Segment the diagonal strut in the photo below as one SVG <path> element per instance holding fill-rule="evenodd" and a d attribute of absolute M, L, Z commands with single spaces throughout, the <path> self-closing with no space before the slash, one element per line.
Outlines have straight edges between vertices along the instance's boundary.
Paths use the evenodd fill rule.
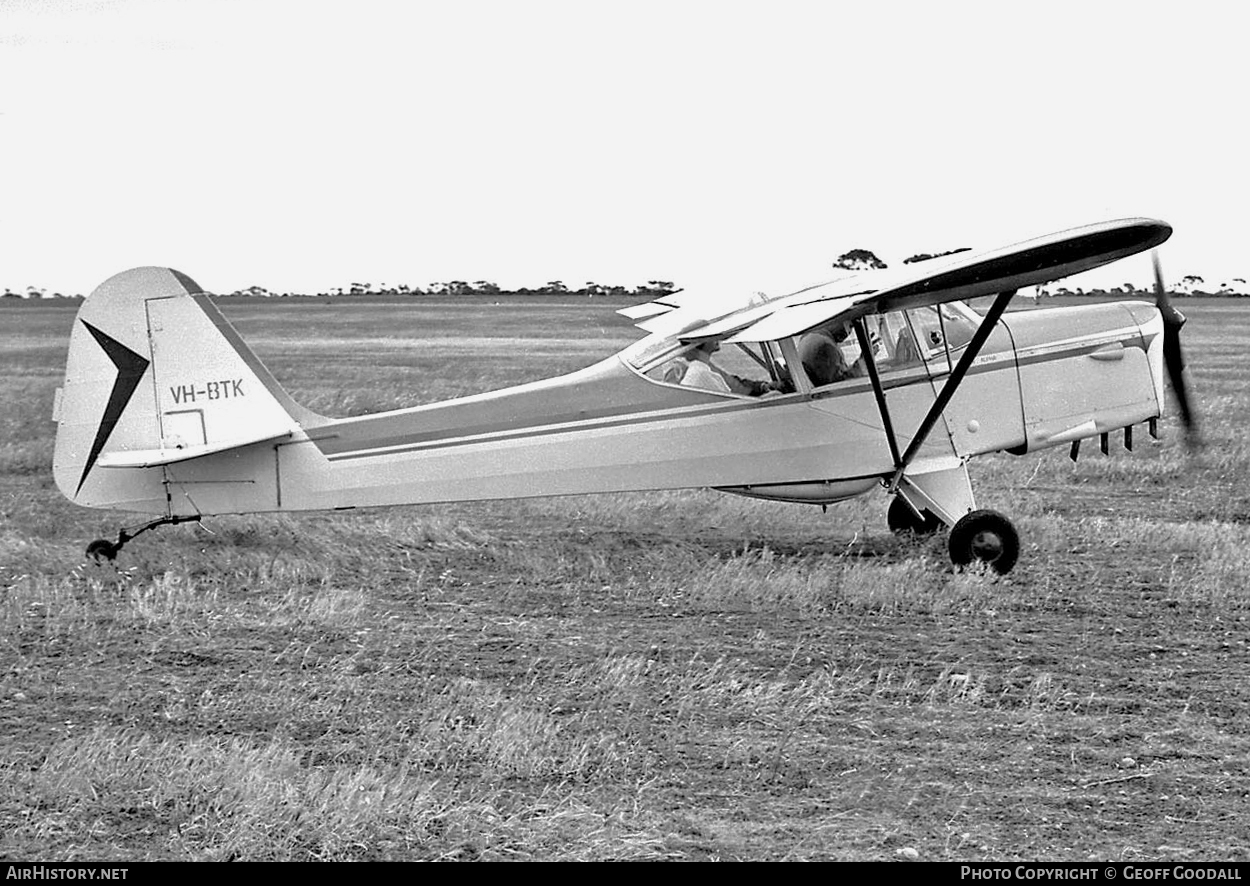
<path fill-rule="evenodd" d="M 919 426 L 916 433 L 900 460 L 891 484 L 895 487 L 923 444 L 981 350 L 1012 297 L 1016 294 L 1016 290 L 1009 290 L 998 294 L 969 343 L 966 349 Z"/>

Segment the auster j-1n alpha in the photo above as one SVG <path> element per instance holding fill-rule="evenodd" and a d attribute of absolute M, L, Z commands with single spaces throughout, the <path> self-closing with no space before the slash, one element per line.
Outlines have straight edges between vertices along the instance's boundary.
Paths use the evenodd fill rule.
<path fill-rule="evenodd" d="M 887 520 L 894 531 L 930 532 L 949 526 L 949 551 L 956 565 L 983 561 L 999 572 L 1011 570 L 1020 552 L 1017 531 L 1002 513 L 977 508 L 965 463 L 975 455 L 1002 450 L 1019 454 L 1099 437 L 1105 450 L 1108 433 L 1146 423 L 1152 432 L 1164 406 L 1165 365 L 1187 426 L 1192 422 L 1183 383 L 1178 332 L 1181 321 L 1156 273 L 1157 299 L 1003 313 L 1018 288 L 1045 283 L 1154 248 L 1170 237 L 1171 227 L 1153 219 L 1129 219 L 1086 226 L 982 254 L 966 253 L 891 270 L 858 273 L 793 292 L 727 302 L 682 292 L 620 311 L 649 334 L 621 352 L 579 372 L 489 393 L 372 415 L 333 419 L 294 403 L 195 282 L 177 271 L 152 267 L 129 270 L 106 281 L 82 304 L 73 327 L 65 381 L 56 402 L 55 481 L 77 505 L 147 513 L 154 519 L 116 541 L 93 541 L 88 553 L 111 560 L 123 544 L 145 529 L 209 516 L 625 491 L 706 487 L 767 499 L 826 505 L 883 487 L 893 496 Z M 990 302 L 982 314 L 963 303 L 974 297 Z"/>

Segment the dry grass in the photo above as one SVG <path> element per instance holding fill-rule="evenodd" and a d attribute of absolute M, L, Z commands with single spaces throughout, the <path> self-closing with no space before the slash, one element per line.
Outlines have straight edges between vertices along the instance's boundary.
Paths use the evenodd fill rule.
<path fill-rule="evenodd" d="M 981 502 L 1013 515 L 1026 547 L 1010 577 L 950 570 L 942 541 L 898 541 L 884 530 L 884 496 L 819 511 L 701 492 L 667 492 L 286 517 L 222 519 L 148 534 L 128 547 L 118 567 L 83 564 L 82 545 L 127 519 L 67 505 L 50 483 L 52 390 L 58 385 L 71 314 L 60 306 L 4 306 L 6 386 L 0 392 L 0 854 L 16 859 L 887 859 L 906 846 L 925 859 L 1246 859 L 1244 773 L 1250 768 L 1249 493 L 1244 436 L 1250 401 L 1240 359 L 1250 308 L 1192 306 L 1185 336 L 1210 446 L 1194 460 L 1170 437 L 1112 457 L 989 457 L 972 466 Z M 244 335 L 309 406 L 338 414 L 409 405 L 578 368 L 631 339 L 630 329 L 597 303 L 227 304 Z M 532 337 L 548 342 L 497 364 L 451 357 Z M 327 355 L 321 337 L 372 343 Z"/>

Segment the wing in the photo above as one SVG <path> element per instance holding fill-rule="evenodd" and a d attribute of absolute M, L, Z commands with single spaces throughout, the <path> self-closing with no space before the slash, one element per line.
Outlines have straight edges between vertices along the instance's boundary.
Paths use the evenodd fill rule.
<path fill-rule="evenodd" d="M 723 293 L 703 293 L 692 291 L 682 291 L 645 303 L 618 310 L 619 314 L 636 321 L 635 325 L 647 332 L 676 336 L 694 328 L 711 330 L 695 337 L 705 338 L 737 330 L 794 302 L 816 299 L 825 299 L 842 292 L 874 291 L 880 286 L 865 285 L 862 274 L 847 276 L 787 293 L 781 297 L 770 297 L 762 293 L 734 296 Z"/>
<path fill-rule="evenodd" d="M 1053 281 L 1101 266 L 1154 247 L 1167 240 L 1173 230 L 1166 223 L 1152 219 L 1134 218 L 1085 226 L 979 254 L 961 254 L 895 270 L 868 272 L 824 283 L 757 304 L 743 306 L 714 315 L 698 315 L 699 308 L 691 304 L 661 304 L 662 299 L 637 308 L 656 307 L 639 326 L 652 332 L 665 332 L 686 341 L 713 338 L 734 342 L 760 342 L 793 336 L 837 317 L 853 318 L 866 313 L 912 308 L 1004 292 Z"/>

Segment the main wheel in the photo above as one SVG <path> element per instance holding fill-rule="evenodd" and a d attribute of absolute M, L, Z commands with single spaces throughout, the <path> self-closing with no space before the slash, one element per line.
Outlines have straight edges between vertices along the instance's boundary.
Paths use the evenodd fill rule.
<path fill-rule="evenodd" d="M 912 533 L 920 535 L 931 535 L 940 529 L 942 525 L 941 521 L 927 509 L 921 511 L 919 516 L 900 496 L 896 495 L 890 503 L 887 513 L 887 522 L 890 529 L 897 535 Z"/>
<path fill-rule="evenodd" d="M 1001 513 L 991 510 L 974 510 L 963 517 L 952 527 L 949 537 L 949 550 L 952 561 L 958 566 L 967 566 L 975 560 L 988 564 L 996 573 L 1004 574 L 1010 571 L 1016 563 L 1019 555 L 1019 539 L 1017 531 L 1009 519 Z"/>

